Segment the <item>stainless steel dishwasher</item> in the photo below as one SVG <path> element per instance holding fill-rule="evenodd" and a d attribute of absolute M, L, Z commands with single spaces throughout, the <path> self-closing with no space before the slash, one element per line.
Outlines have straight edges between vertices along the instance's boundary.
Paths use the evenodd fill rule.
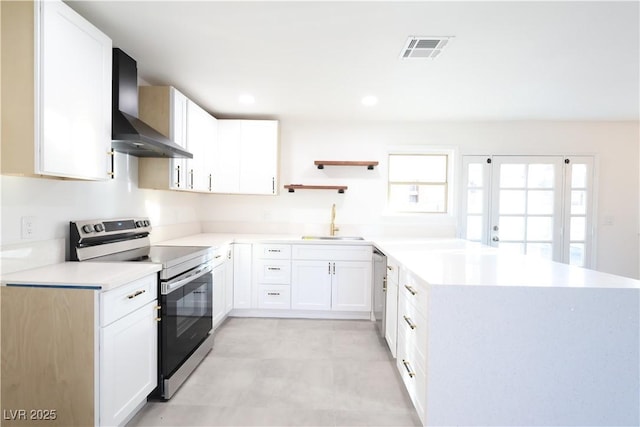
<path fill-rule="evenodd" d="M 387 279 L 386 275 L 387 267 L 387 258 L 382 252 L 375 248 L 373 250 L 373 259 L 374 263 L 373 274 L 373 311 L 379 334 L 384 340 L 385 334 L 386 312 L 386 289 Z"/>

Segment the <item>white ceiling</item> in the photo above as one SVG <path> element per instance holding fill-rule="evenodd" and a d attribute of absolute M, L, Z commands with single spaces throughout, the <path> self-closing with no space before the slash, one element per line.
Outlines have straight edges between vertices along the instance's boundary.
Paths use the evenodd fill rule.
<path fill-rule="evenodd" d="M 152 84 L 171 84 L 218 117 L 259 117 L 331 120 L 508 120 L 517 119 L 638 120 L 640 99 L 640 10 L 638 1 L 614 2 L 534 2 L 434 1 L 316 2 L 301 1 L 275 2 L 71 1 L 70 5 L 111 37 L 115 47 L 119 47 L 137 60 L 140 77 Z M 399 60 L 405 40 L 410 36 L 456 36 L 436 60 Z M 252 106 L 238 104 L 238 95 L 249 92 L 257 100 Z M 374 107 L 364 107 L 359 101 L 366 95 L 376 95 L 380 102 Z"/>

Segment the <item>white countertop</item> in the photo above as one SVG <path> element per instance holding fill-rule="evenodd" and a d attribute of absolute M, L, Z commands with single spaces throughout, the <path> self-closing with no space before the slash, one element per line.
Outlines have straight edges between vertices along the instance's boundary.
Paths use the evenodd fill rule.
<path fill-rule="evenodd" d="M 158 244 L 173 245 L 219 246 L 231 243 L 331 244 L 362 244 L 373 245 L 398 262 L 429 284 L 434 285 L 557 287 L 596 288 L 640 288 L 640 281 L 624 277 L 549 261 L 539 259 L 532 256 L 516 255 L 462 239 L 444 238 L 370 238 L 361 241 L 345 240 L 306 240 L 297 235 L 236 234 L 203 233 L 162 242 Z"/>
<path fill-rule="evenodd" d="M 640 288 L 640 281 L 624 277 L 545 260 L 530 256 L 514 254 L 460 239 L 417 239 L 415 240 L 374 240 L 375 245 L 386 254 L 390 256 L 429 284 L 434 285 L 508 286 L 545 287 L 608 288 Z"/>
<path fill-rule="evenodd" d="M 105 291 L 109 290 L 157 272 L 161 269 L 161 264 L 145 263 L 107 263 L 87 261 L 83 262 L 68 262 L 41 267 L 8 274 L 1 277 L 2 285 L 34 285 L 43 286 L 88 288 Z"/>

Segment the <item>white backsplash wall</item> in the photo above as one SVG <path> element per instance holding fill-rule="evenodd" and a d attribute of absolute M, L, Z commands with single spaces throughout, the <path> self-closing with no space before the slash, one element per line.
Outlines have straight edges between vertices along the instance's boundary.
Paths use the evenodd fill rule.
<path fill-rule="evenodd" d="M 203 195 L 201 201 L 203 231 L 264 233 L 327 234 L 332 202 L 337 206 L 336 222 L 342 235 L 456 237 L 458 192 L 453 193 L 453 215 L 395 215 L 386 211 L 386 194 L 387 155 L 390 147 L 418 145 L 457 149 L 459 154 L 577 154 L 596 155 L 599 190 L 597 214 L 597 270 L 638 278 L 638 249 L 639 162 L 639 122 L 546 122 L 542 121 L 413 123 L 375 122 L 323 122 L 281 121 L 280 194 L 275 196 Z M 381 165 L 371 172 L 364 167 L 326 167 L 321 171 L 313 164 L 314 160 L 379 160 Z M 291 184 L 307 184 L 348 185 L 348 190 L 343 194 L 327 190 L 299 190 L 290 194 L 281 186 Z M 603 224 L 604 217 L 614 220 L 612 224 Z M 454 166 L 458 180 L 460 170 L 457 162 Z"/>
<path fill-rule="evenodd" d="M 64 261 L 69 232 L 69 221 L 134 216 L 149 216 L 153 227 L 152 240 L 157 241 L 182 235 L 200 232 L 198 194 L 139 189 L 137 185 L 138 159 L 116 152 L 115 180 L 99 182 L 60 180 L 6 176 L 0 176 L 1 202 L 1 220 L 2 232 L 1 236 L 0 269 L 2 273 Z M 34 225 L 34 233 L 31 239 L 22 239 L 21 226 L 23 217 L 30 217 Z"/>

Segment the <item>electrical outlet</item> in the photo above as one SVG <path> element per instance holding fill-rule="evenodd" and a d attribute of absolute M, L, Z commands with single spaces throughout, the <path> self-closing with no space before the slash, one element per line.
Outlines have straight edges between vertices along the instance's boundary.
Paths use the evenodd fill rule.
<path fill-rule="evenodd" d="M 32 216 L 21 217 L 21 239 L 34 239 L 36 232 L 36 217 Z"/>

